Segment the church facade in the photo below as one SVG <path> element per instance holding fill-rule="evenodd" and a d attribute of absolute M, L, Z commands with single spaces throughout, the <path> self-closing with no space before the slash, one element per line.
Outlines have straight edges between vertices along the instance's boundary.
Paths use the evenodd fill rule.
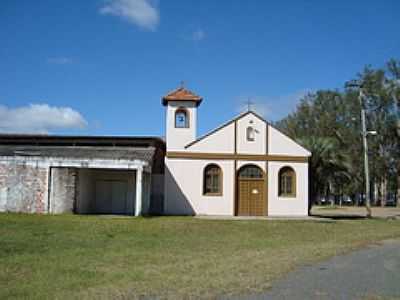
<path fill-rule="evenodd" d="M 197 114 L 202 98 L 182 87 L 166 95 L 161 101 L 166 108 L 166 148 L 164 180 L 164 213 L 168 215 L 215 215 L 238 216 L 308 216 L 309 190 L 309 168 L 308 161 L 311 155 L 309 151 L 285 135 L 254 112 L 250 111 L 243 113 L 201 137 L 196 137 L 197 121 Z"/>

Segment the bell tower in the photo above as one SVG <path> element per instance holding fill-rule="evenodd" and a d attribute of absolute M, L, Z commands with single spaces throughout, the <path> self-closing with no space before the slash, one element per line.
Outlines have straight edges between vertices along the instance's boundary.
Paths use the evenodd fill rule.
<path fill-rule="evenodd" d="M 162 98 L 162 103 L 166 108 L 166 145 L 167 151 L 185 151 L 185 146 L 196 139 L 197 127 L 197 109 L 203 98 L 199 96 L 181 86 L 181 87 L 171 92 Z"/>

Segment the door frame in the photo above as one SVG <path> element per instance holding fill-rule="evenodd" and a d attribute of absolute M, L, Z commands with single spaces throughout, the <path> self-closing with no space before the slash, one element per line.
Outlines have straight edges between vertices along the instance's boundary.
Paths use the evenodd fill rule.
<path fill-rule="evenodd" d="M 259 166 L 255 164 L 249 163 L 250 164 L 245 164 L 243 165 L 239 168 L 235 170 L 235 197 L 234 201 L 235 207 L 235 216 L 239 216 L 238 211 L 239 206 L 240 188 L 240 183 L 239 172 L 244 168 L 250 166 L 254 166 L 260 169 L 262 173 L 263 177 L 258 179 L 252 179 L 250 178 L 245 180 L 263 181 L 263 186 L 264 192 L 263 199 L 264 205 L 265 203 L 264 210 L 262 216 L 268 216 L 268 192 L 267 181 L 268 183 L 267 176 L 267 172 L 266 172 Z"/>

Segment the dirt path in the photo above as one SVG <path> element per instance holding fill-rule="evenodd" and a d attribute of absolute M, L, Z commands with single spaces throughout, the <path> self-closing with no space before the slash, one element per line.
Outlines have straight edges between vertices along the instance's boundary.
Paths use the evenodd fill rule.
<path fill-rule="evenodd" d="M 332 209 L 328 206 L 314 206 L 310 214 L 315 216 L 330 217 L 363 217 L 366 215 L 366 211 L 365 207 L 359 207 L 347 206 L 339 207 Z M 394 217 L 400 218 L 400 208 L 396 207 L 372 207 L 372 216 L 380 218 L 396 218 Z"/>

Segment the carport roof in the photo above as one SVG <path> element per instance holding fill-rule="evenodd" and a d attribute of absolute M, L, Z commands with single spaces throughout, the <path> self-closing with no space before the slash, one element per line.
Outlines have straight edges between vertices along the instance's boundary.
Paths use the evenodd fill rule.
<path fill-rule="evenodd" d="M 80 159 L 97 159 L 120 160 L 139 160 L 148 162 L 151 166 L 156 149 L 155 147 L 140 148 L 136 147 L 91 147 L 69 146 L 59 147 L 61 146 L 30 146 L 0 145 L 0 156 L 14 156 L 37 157 L 69 158 Z"/>
<path fill-rule="evenodd" d="M 75 136 L 53 135 L 37 134 L 36 135 L 30 134 L 0 134 L 0 145 L 25 145 L 48 146 L 111 146 L 130 147 L 148 147 L 165 148 L 165 143 L 162 138 L 159 137 L 143 136 Z"/>

